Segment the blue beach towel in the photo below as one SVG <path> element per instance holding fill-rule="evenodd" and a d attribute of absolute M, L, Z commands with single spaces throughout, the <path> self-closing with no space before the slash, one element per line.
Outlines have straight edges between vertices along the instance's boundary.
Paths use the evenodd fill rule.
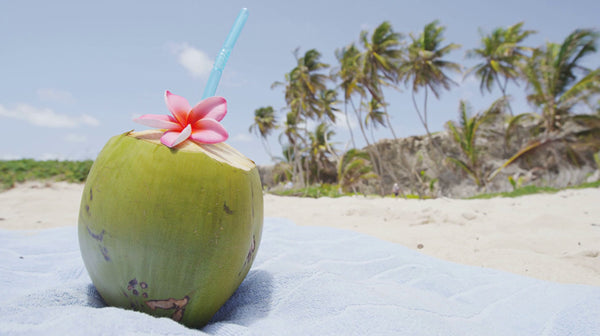
<path fill-rule="evenodd" d="M 155 318 L 142 313 L 105 306 L 90 280 L 81 260 L 75 227 L 69 227 L 36 231 L 0 231 L 0 335 L 331 335 L 600 335 L 600 287 L 553 283 L 495 270 L 452 263 L 427 256 L 402 246 L 350 231 L 321 227 L 300 227 L 284 219 L 266 218 L 261 247 L 252 269 L 238 290 L 202 330 L 189 329 L 167 318 Z"/>

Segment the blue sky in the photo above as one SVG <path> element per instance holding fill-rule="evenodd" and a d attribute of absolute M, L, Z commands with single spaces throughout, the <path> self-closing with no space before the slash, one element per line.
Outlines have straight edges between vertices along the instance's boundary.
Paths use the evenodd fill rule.
<path fill-rule="evenodd" d="M 39 159 L 93 159 L 110 137 L 134 129 L 146 129 L 130 120 L 143 113 L 168 114 L 163 97 L 165 89 L 185 97 L 193 104 L 199 102 L 212 63 L 240 9 L 249 8 L 249 17 L 225 70 L 217 93 L 228 100 L 228 114 L 222 122 L 231 135 L 228 143 L 259 164 L 270 162 L 258 138 L 248 132 L 256 108 L 270 105 L 279 111 L 285 106 L 281 89 L 271 90 L 271 83 L 281 80 L 294 65 L 293 49 L 300 47 L 302 52 L 315 47 L 323 54 L 323 61 L 335 66 L 335 50 L 357 40 L 361 30 L 371 30 L 384 21 L 390 21 L 395 30 L 405 34 L 421 31 L 424 25 L 437 18 L 446 28 L 445 40 L 463 46 L 448 57 L 466 67 L 474 63 L 464 59 L 465 50 L 479 46 L 479 29 L 486 31 L 524 21 L 525 27 L 539 32 L 525 41 L 530 45 L 539 46 L 547 41 L 560 42 L 576 28 L 599 28 L 600 1 L 514 1 L 376 1 L 320 0 L 280 1 L 112 1 L 1 1 L 0 9 L 0 159 L 34 158 Z M 443 94 L 439 100 L 431 99 L 429 105 L 431 130 L 441 130 L 446 120 L 456 118 L 459 99 L 468 99 L 475 111 L 485 109 L 500 93 L 496 91 L 481 97 L 477 79 L 457 77 L 461 85 Z M 388 92 L 387 98 L 394 128 L 399 136 L 423 134 L 424 130 L 416 117 L 408 90 Z M 523 87 L 508 86 L 515 111 L 532 110 L 523 99 Z M 343 149 L 349 141 L 347 129 L 341 125 L 336 130 L 337 147 Z M 280 152 L 276 135 L 268 139 L 276 155 Z M 587 63 L 595 68 L 600 65 L 600 55 Z M 388 131 L 382 130 L 379 138 L 392 137 Z"/>

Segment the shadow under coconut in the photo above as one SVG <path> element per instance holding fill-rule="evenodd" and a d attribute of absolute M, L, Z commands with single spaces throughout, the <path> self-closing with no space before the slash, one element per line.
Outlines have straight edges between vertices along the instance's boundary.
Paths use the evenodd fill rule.
<path fill-rule="evenodd" d="M 209 323 L 205 328 L 210 329 L 216 327 L 221 323 L 233 322 L 233 323 L 246 326 L 252 324 L 253 321 L 267 316 L 269 312 L 273 290 L 273 276 L 266 271 L 262 270 L 251 270 L 237 290 L 213 317 Z M 98 308 L 108 307 L 94 285 L 90 283 L 83 289 L 87 300 L 87 306 Z"/>
<path fill-rule="evenodd" d="M 94 285 L 90 283 L 91 284 L 88 284 L 85 290 L 86 291 L 87 301 L 87 306 L 88 306 L 96 308 L 100 308 L 107 307 L 107 305 L 104 301 Z"/>
<path fill-rule="evenodd" d="M 267 316 L 270 310 L 272 294 L 273 294 L 273 276 L 265 270 L 251 270 L 237 290 L 213 317 L 209 323 L 205 328 L 210 329 L 212 325 L 227 322 L 232 322 L 239 325 L 247 326 L 253 323 L 254 321 Z"/>

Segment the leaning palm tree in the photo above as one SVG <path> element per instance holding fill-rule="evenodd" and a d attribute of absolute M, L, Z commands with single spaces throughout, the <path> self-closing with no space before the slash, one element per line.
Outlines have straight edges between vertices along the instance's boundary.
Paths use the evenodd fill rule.
<path fill-rule="evenodd" d="M 520 22 L 507 28 L 497 28 L 492 31 L 490 35 L 482 35 L 481 40 L 481 46 L 467 51 L 466 56 L 469 58 L 482 60 L 481 62 L 468 70 L 464 76 L 474 75 L 480 79 L 480 89 L 482 93 L 486 90 L 490 93 L 495 84 L 501 90 L 504 100 L 508 99 L 506 91 L 509 81 L 517 82 L 521 77 L 519 70 L 527 57 L 527 54 L 534 49 L 520 44 L 528 37 L 536 32 L 532 30 L 523 30 L 522 27 L 524 23 Z M 507 105 L 512 116 L 513 114 L 510 105 Z"/>
<path fill-rule="evenodd" d="M 337 97 L 337 91 L 330 89 L 320 90 L 317 98 L 318 114 L 319 119 L 324 120 L 328 122 L 335 123 L 336 121 L 336 117 L 335 112 L 338 112 L 340 110 L 335 106 L 338 102 Z"/>
<path fill-rule="evenodd" d="M 293 98 L 290 102 L 296 101 L 298 106 L 293 106 L 301 112 L 299 115 L 305 118 L 314 118 L 319 115 L 318 98 L 318 92 L 326 89 L 326 82 L 330 79 L 322 71 L 328 68 L 329 65 L 320 61 L 321 55 L 316 49 L 310 49 L 301 57 L 297 58 L 297 66 L 291 72 L 291 81 L 294 88 L 290 93 Z"/>
<path fill-rule="evenodd" d="M 369 154 L 365 151 L 353 148 L 344 153 L 338 162 L 337 167 L 338 184 L 342 191 L 347 191 L 351 190 L 356 193 L 356 186 L 362 181 L 370 179 L 376 179 L 377 175 L 373 172 L 373 168 L 369 160 Z"/>
<path fill-rule="evenodd" d="M 404 50 L 401 42 L 403 38 L 402 34 L 395 32 L 389 22 L 385 21 L 375 28 L 371 36 L 367 31 L 360 32 L 360 41 L 365 50 L 362 57 L 362 74 L 361 78 L 363 86 L 368 90 L 374 100 L 383 106 L 387 124 L 395 140 L 397 138 L 388 115 L 383 92 L 383 86 L 395 84 L 397 81 L 398 67 L 404 55 Z"/>
<path fill-rule="evenodd" d="M 357 120 L 360 131 L 367 146 L 367 152 L 377 174 L 382 174 L 381 161 L 381 156 L 376 145 L 372 146 L 366 131 L 366 127 L 363 121 L 362 112 L 362 102 L 365 98 L 368 90 L 365 86 L 364 73 L 364 63 L 363 58 L 366 56 L 353 44 L 350 45 L 340 50 L 336 50 L 336 57 L 339 63 L 339 67 L 333 77 L 341 79 L 341 87 L 344 91 L 344 111 L 347 121 L 349 121 L 347 107 L 350 104 Z M 354 103 L 352 98 L 357 95 L 360 97 L 361 102 L 357 108 Z M 353 148 L 356 148 L 354 138 L 352 137 Z M 347 128 L 351 129 L 349 123 Z"/>
<path fill-rule="evenodd" d="M 350 135 L 353 148 L 356 148 L 356 144 L 352 130 L 348 113 L 348 103 L 351 103 L 352 96 L 356 94 L 364 95 L 363 88 L 359 84 L 361 81 L 360 77 L 362 73 L 360 69 L 362 55 L 359 49 L 353 44 L 351 44 L 346 47 L 336 50 L 335 54 L 339 64 L 338 67 L 332 75 L 333 79 L 340 79 L 341 82 L 340 87 L 342 88 L 344 96 L 344 114 Z"/>
<path fill-rule="evenodd" d="M 249 132 L 255 132 L 261 139 L 261 141 L 265 149 L 272 161 L 273 161 L 273 156 L 269 146 L 266 140 L 267 136 L 275 129 L 278 128 L 277 122 L 278 123 L 273 107 L 269 106 L 259 108 L 254 111 L 254 123 L 249 127 Z"/>
<path fill-rule="evenodd" d="M 528 101 L 539 110 L 540 114 L 526 114 L 515 116 L 516 121 L 528 116 L 540 121 L 533 128 L 538 134 L 491 175 L 490 179 L 494 177 L 500 170 L 514 162 L 520 157 L 528 155 L 541 148 L 552 144 L 561 143 L 575 164 L 579 161 L 571 143 L 581 143 L 596 151 L 600 149 L 600 141 L 587 141 L 597 139 L 600 135 L 600 118 L 594 115 L 578 114 L 573 114 L 573 109 L 577 106 L 585 105 L 600 94 L 600 68 L 592 69 L 584 67 L 581 63 L 584 57 L 591 55 L 597 51 L 597 43 L 600 36 L 596 31 L 585 29 L 578 29 L 568 35 L 562 44 L 549 43 L 535 51 L 523 70 L 527 80 L 529 93 L 527 97 Z M 514 122 L 509 125 L 508 131 L 512 130 Z M 565 128 L 568 123 L 577 127 Z"/>
<path fill-rule="evenodd" d="M 301 57 L 298 56 L 298 48 L 294 52 L 296 59 L 296 65 L 290 72 L 285 75 L 285 82 L 275 82 L 271 87 L 284 86 L 286 104 L 290 110 L 289 116 L 296 118 L 293 121 L 287 120 L 296 127 L 303 125 L 304 137 L 293 139 L 290 144 L 293 148 L 295 154 L 294 171 L 294 176 L 297 183 L 307 185 L 308 176 L 305 176 L 301 161 L 301 155 L 297 154 L 307 149 L 308 145 L 305 140 L 308 134 L 307 123 L 307 119 L 312 119 L 319 115 L 318 92 L 326 89 L 326 83 L 329 79 L 322 71 L 328 68 L 329 65 L 320 61 L 321 55 L 316 49 L 310 49 Z M 298 132 L 289 134 L 298 136 Z"/>
<path fill-rule="evenodd" d="M 445 27 L 439 25 L 437 20 L 426 25 L 421 33 L 417 36 L 411 34 L 412 43 L 408 47 L 408 59 L 399 67 L 399 73 L 406 85 L 412 87 L 412 96 L 413 104 L 420 120 L 431 140 L 431 133 L 428 126 L 428 116 L 427 103 L 429 91 L 431 91 L 438 99 L 442 89 L 449 90 L 452 84 L 457 84 L 448 76 L 447 72 L 460 72 L 461 68 L 459 64 L 443 59 L 452 51 L 461 47 L 460 45 L 452 43 L 442 46 Z M 416 102 L 415 95 L 420 89 L 424 89 L 424 99 L 422 111 Z"/>
<path fill-rule="evenodd" d="M 541 115 L 544 120 L 545 133 L 549 133 L 559 130 L 561 126 L 573 107 L 578 104 L 587 101 L 597 93 L 600 85 L 600 67 L 594 70 L 584 67 L 581 63 L 584 57 L 591 55 L 597 51 L 597 42 L 600 35 L 596 32 L 588 29 L 578 30 L 569 34 L 562 44 L 547 43 L 545 48 L 537 49 L 529 60 L 524 70 L 530 92 L 527 97 L 528 101 L 541 110 Z M 584 77 L 578 78 L 578 73 Z"/>
<path fill-rule="evenodd" d="M 366 128 L 370 129 L 372 140 L 374 144 L 376 141 L 374 137 L 374 131 L 380 126 L 385 126 L 385 113 L 382 109 L 382 104 L 373 98 L 368 104 L 364 104 L 367 112 L 364 123 Z"/>

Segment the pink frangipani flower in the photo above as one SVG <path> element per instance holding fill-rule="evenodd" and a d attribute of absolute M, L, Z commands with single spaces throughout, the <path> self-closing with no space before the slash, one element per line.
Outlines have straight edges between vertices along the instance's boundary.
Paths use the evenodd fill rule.
<path fill-rule="evenodd" d="M 168 108 L 172 115 L 159 115 L 147 114 L 133 120 L 146 126 L 167 130 L 160 139 L 161 143 L 171 148 L 176 146 L 189 138 L 194 141 L 199 143 L 210 144 L 218 143 L 227 140 L 228 134 L 224 127 L 219 123 L 227 113 L 227 109 L 226 100 L 222 97 L 215 96 L 204 99 L 192 108 L 186 99 L 180 96 L 173 94 L 167 90 L 165 94 L 165 101 Z"/>

